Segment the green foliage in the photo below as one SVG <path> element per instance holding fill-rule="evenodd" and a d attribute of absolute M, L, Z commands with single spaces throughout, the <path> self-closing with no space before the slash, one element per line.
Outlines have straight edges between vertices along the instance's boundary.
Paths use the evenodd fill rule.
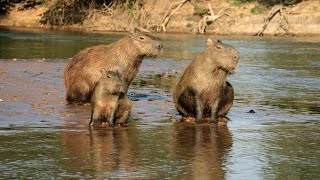
<path fill-rule="evenodd" d="M 244 2 L 238 1 L 234 1 L 232 4 L 233 6 L 238 7 L 242 7 L 244 4 Z"/>
<path fill-rule="evenodd" d="M 23 10 L 35 7 L 36 5 L 40 5 L 48 2 L 46 1 L 48 0 L 0 0 L 0 14 L 5 14 L 11 10 L 11 9 L 17 5 L 19 5 L 18 8 L 19 6 L 18 10 Z"/>
<path fill-rule="evenodd" d="M 125 9 L 129 17 L 132 18 L 136 19 L 137 18 L 140 16 L 140 12 L 139 8 L 140 9 L 142 5 L 139 0 L 135 1 L 131 0 L 126 6 Z"/>
<path fill-rule="evenodd" d="M 253 14 L 257 14 L 257 10 L 256 7 L 253 8 L 249 11 Z"/>
<path fill-rule="evenodd" d="M 88 1 L 80 0 L 57 0 L 54 5 L 50 7 L 48 11 L 46 11 L 41 21 L 42 24 L 58 25 L 64 25 L 81 24 L 89 14 L 93 11 L 100 11 L 103 7 L 108 6 L 115 5 L 115 12 L 120 14 L 126 11 L 129 16 L 134 18 L 138 16 L 139 6 L 141 0 L 92 0 Z"/>
<path fill-rule="evenodd" d="M 249 11 L 253 14 L 260 14 L 265 12 L 269 10 L 266 6 L 262 5 L 257 5 Z"/>
<path fill-rule="evenodd" d="M 202 16 L 208 13 L 209 11 L 209 9 L 207 8 L 203 8 L 199 6 L 196 4 L 194 6 L 194 15 L 198 16 Z"/>
<path fill-rule="evenodd" d="M 290 5 L 291 5 L 299 3 L 303 1 L 304 0 L 235 0 L 241 3 L 257 2 L 263 5 L 268 6 L 273 6 L 278 4 L 287 5 L 285 6 Z"/>

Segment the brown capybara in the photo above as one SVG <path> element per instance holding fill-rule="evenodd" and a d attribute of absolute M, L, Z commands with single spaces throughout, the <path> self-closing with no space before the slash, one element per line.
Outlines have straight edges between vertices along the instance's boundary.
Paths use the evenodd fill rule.
<path fill-rule="evenodd" d="M 124 93 L 127 94 L 128 87 L 138 72 L 138 71 L 144 57 L 155 57 L 161 53 L 163 47 L 162 43 L 159 39 L 147 34 L 142 33 L 138 30 L 134 30 L 118 41 L 109 45 L 100 45 L 87 48 L 81 51 L 73 57 L 71 61 L 67 65 L 64 72 L 65 85 L 66 89 L 66 100 L 70 103 L 86 103 L 90 101 L 95 83 L 100 79 L 100 69 L 104 68 L 109 71 L 118 71 L 122 76 L 124 80 Z"/>
<path fill-rule="evenodd" d="M 119 104 L 115 114 L 115 124 L 118 124 L 123 125 L 127 123 L 130 116 L 130 115 L 132 104 L 131 100 L 129 99 L 127 95 L 124 95 L 123 97 L 119 99 Z"/>
<path fill-rule="evenodd" d="M 210 118 L 210 122 L 217 123 L 217 117 L 225 117 L 229 110 L 233 106 L 234 92 L 232 86 L 226 81 L 228 74 L 234 74 L 239 65 L 240 60 L 239 53 L 235 48 L 220 41 L 218 42 L 213 42 L 210 38 L 207 42 L 207 48 L 201 53 L 196 56 L 186 69 L 178 83 L 173 90 L 173 100 L 176 108 L 182 117 L 193 117 L 196 119 L 196 123 L 202 123 L 204 118 Z"/>
<path fill-rule="evenodd" d="M 131 109 L 131 102 L 129 98 L 124 94 L 123 80 L 118 72 L 108 71 L 107 72 L 103 67 L 100 72 L 101 72 L 101 76 L 94 89 L 93 94 L 91 100 L 91 105 L 92 109 L 90 125 L 94 126 L 101 125 L 102 122 L 106 121 L 111 126 L 117 125 L 117 123 L 121 124 L 126 123 L 129 117 Z"/>

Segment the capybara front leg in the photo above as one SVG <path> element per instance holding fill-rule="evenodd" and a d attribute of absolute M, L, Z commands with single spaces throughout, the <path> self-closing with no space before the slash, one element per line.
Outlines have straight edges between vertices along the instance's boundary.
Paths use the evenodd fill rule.
<path fill-rule="evenodd" d="M 97 110 L 92 110 L 90 123 L 88 124 L 91 126 L 97 126 L 101 124 L 100 120 L 99 116 L 100 118 L 100 112 Z"/>
<path fill-rule="evenodd" d="M 108 117 L 108 122 L 110 126 L 115 126 L 115 122 L 116 124 L 114 116 L 115 112 L 115 110 L 114 110 L 112 111 L 111 111 Z"/>
<path fill-rule="evenodd" d="M 210 119 L 210 123 L 217 123 L 218 122 L 217 119 L 217 110 L 219 102 L 219 99 L 217 99 L 211 106 L 211 112 Z"/>
<path fill-rule="evenodd" d="M 195 106 L 196 106 L 195 108 L 196 112 L 195 121 L 197 124 L 202 123 L 203 123 L 203 119 L 202 121 L 203 115 L 203 111 L 204 107 L 202 102 L 201 101 L 200 97 L 197 94 L 195 97 Z"/>

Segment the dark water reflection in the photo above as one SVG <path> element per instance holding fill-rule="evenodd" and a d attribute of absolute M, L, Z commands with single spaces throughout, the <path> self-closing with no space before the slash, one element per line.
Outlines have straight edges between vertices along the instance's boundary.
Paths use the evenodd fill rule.
<path fill-rule="evenodd" d="M 64 103 L 63 69 L 70 58 L 79 50 L 92 45 L 114 42 L 123 36 L 123 33 L 91 34 L 73 32 L 30 30 L 20 29 L 16 30 L 0 29 L 0 106 L 0 179 L 53 179 L 105 179 L 110 178 L 159 179 L 171 178 L 176 179 L 317 179 L 320 175 L 320 142 L 320 92 L 320 38 L 315 37 L 255 38 L 251 37 L 213 36 L 235 46 L 241 53 L 241 63 L 237 74 L 228 79 L 235 89 L 235 101 L 228 117 L 232 120 L 227 127 L 216 127 L 212 125 L 196 125 L 177 122 L 178 116 L 172 103 L 171 90 L 192 58 L 205 47 L 205 41 L 208 36 L 172 34 L 157 34 L 163 39 L 165 47 L 163 54 L 159 59 L 147 59 L 143 62 L 140 72 L 129 90 L 129 96 L 134 104 L 131 121 L 127 127 L 111 129 L 89 129 L 90 106 L 71 106 Z M 257 113 L 246 113 L 252 109 Z"/>

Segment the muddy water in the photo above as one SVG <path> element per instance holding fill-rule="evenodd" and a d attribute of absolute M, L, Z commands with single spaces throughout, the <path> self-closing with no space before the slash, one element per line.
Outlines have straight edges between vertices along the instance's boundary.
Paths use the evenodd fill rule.
<path fill-rule="evenodd" d="M 90 129 L 87 126 L 90 114 L 90 106 L 69 106 L 64 101 L 64 92 L 63 71 L 66 64 L 75 53 L 88 46 L 105 43 L 111 43 L 121 38 L 124 34 L 91 34 L 72 32 L 28 30 L 22 29 L 0 29 L 0 174 L 0 178 L 65 179 L 74 178 L 78 179 L 133 178 L 138 179 L 163 178 L 186 179 L 317 179 L 320 175 L 320 70 L 320 38 L 315 37 L 297 38 L 263 38 L 219 36 L 212 36 L 236 47 L 241 52 L 241 63 L 237 74 L 228 79 L 235 88 L 235 103 L 229 114 L 231 121 L 227 127 L 216 127 L 208 124 L 200 125 L 178 122 L 179 118 L 172 103 L 170 93 L 172 87 L 192 58 L 205 47 L 205 41 L 208 36 L 165 34 L 158 35 L 163 39 L 165 47 L 163 54 L 159 59 L 146 59 L 143 63 L 139 74 L 130 88 L 129 94 L 134 103 L 132 119 L 127 127 L 118 128 Z M 257 113 L 246 113 L 252 109 Z"/>

